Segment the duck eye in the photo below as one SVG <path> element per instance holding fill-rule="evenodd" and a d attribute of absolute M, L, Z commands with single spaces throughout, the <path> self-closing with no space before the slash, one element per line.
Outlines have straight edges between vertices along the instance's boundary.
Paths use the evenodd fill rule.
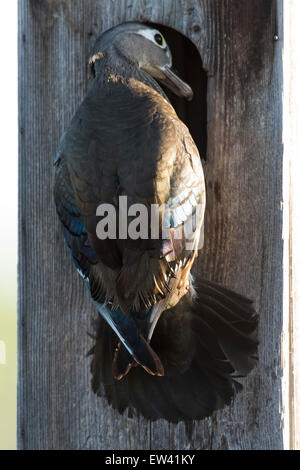
<path fill-rule="evenodd" d="M 163 38 L 161 34 L 155 34 L 154 38 L 156 43 L 161 46 L 163 45 Z"/>

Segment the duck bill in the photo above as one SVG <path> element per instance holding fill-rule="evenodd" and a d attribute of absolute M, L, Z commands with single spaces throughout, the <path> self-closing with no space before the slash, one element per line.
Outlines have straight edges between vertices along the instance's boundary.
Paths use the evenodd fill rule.
<path fill-rule="evenodd" d="M 165 66 L 160 69 L 163 75 L 162 77 L 160 74 L 159 81 L 167 87 L 174 93 L 178 96 L 185 98 L 189 101 L 193 99 L 193 91 L 190 86 L 179 77 L 177 72 L 174 67 Z"/>

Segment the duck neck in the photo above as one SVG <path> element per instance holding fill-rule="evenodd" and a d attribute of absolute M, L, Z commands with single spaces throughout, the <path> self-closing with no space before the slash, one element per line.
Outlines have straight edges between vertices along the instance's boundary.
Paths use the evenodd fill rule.
<path fill-rule="evenodd" d="M 156 91 L 164 97 L 168 101 L 169 101 L 168 97 L 158 83 L 152 76 L 145 72 L 136 65 L 119 56 L 117 61 L 113 62 L 106 57 L 102 57 L 101 59 L 96 60 L 94 64 L 95 78 L 102 86 L 108 83 L 115 78 L 120 78 L 126 82 L 132 79 L 137 80 L 147 85 Z"/>

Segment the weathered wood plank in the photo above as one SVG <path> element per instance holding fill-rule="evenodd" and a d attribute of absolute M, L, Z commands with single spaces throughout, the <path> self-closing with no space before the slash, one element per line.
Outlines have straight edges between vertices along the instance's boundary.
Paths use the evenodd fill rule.
<path fill-rule="evenodd" d="M 19 308 L 19 448 L 28 449 L 274 449 L 282 447 L 280 404 L 280 342 L 282 327 L 282 262 L 281 217 L 282 139 L 281 98 L 282 86 L 281 41 L 273 42 L 277 30 L 275 10 L 276 0 L 190 0 L 186 1 L 134 0 L 105 1 L 85 0 L 19 0 L 20 199 Z M 232 406 L 193 426 L 188 436 L 182 423 L 175 426 L 163 421 L 150 424 L 143 419 L 136 420 L 120 416 L 90 391 L 89 360 L 85 357 L 91 343 L 86 333 L 93 308 L 85 287 L 72 266 L 55 212 L 52 194 L 52 164 L 59 138 L 82 99 L 87 86 L 87 58 L 96 35 L 113 25 L 132 19 L 159 23 L 176 28 L 188 36 L 198 47 L 209 75 L 208 92 L 208 152 L 205 170 L 207 180 L 208 202 L 206 217 L 206 242 L 197 264 L 200 273 L 255 299 L 260 315 L 260 358 L 258 367 L 244 383 L 245 387 Z"/>
<path fill-rule="evenodd" d="M 283 106 L 283 131 L 284 153 L 283 163 L 284 173 L 283 211 L 284 215 L 284 227 L 283 231 L 284 245 L 284 303 L 283 348 L 282 352 L 283 362 L 283 390 L 284 438 L 285 448 L 300 450 L 300 322 L 299 308 L 300 304 L 300 294 L 299 290 L 300 280 L 300 251 L 299 247 L 300 225 L 300 188 L 299 184 L 300 172 L 299 156 L 300 140 L 300 94 L 299 90 L 300 68 L 298 57 L 300 42 L 297 26 L 300 19 L 300 3 L 294 0 L 283 3 L 282 13 L 284 20 L 283 24 L 284 32 L 283 77 L 284 81 Z"/>

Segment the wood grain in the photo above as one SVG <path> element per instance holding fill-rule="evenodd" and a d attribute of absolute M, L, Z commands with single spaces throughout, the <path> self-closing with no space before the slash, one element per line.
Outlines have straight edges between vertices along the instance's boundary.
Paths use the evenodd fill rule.
<path fill-rule="evenodd" d="M 284 88 L 283 93 L 283 140 L 284 144 L 283 167 L 284 171 L 283 178 L 283 209 L 284 219 L 283 228 L 284 250 L 284 307 L 282 352 L 283 362 L 283 376 L 282 380 L 284 425 L 284 440 L 285 448 L 300 450 L 300 317 L 299 313 L 300 303 L 300 246 L 299 242 L 300 232 L 300 188 L 299 184 L 300 172 L 299 152 L 300 144 L 300 91 L 298 86 L 300 78 L 300 64 L 298 58 L 298 52 L 300 45 L 300 40 L 297 25 L 300 20 L 300 4 L 295 0 L 283 3 L 281 12 L 284 19 L 283 26 L 284 36 L 283 73 Z"/>
<path fill-rule="evenodd" d="M 19 372 L 18 395 L 18 445 L 20 449 L 280 449 L 283 445 L 280 408 L 281 400 L 282 265 L 282 216 L 280 206 L 282 195 L 282 41 L 272 40 L 277 31 L 276 1 L 270 0 L 118 0 L 19 0 L 19 128 L 20 132 L 19 181 Z M 97 35 L 108 28 L 126 20 L 150 21 L 172 27 L 188 36 L 197 46 L 208 74 L 208 148 L 205 168 L 208 198 L 205 247 L 197 262 L 197 268 L 200 273 L 254 299 L 260 315 L 260 340 L 259 365 L 243 383 L 245 388 L 230 407 L 201 422 L 196 422 L 188 429 L 181 423 L 175 426 L 161 420 L 151 424 L 145 420 L 120 416 L 102 400 L 95 397 L 90 390 L 89 360 L 86 356 L 91 344 L 87 334 L 93 309 L 87 290 L 72 265 L 55 212 L 52 194 L 52 164 L 60 136 L 84 96 L 87 86 L 87 66 L 89 51 Z"/>

